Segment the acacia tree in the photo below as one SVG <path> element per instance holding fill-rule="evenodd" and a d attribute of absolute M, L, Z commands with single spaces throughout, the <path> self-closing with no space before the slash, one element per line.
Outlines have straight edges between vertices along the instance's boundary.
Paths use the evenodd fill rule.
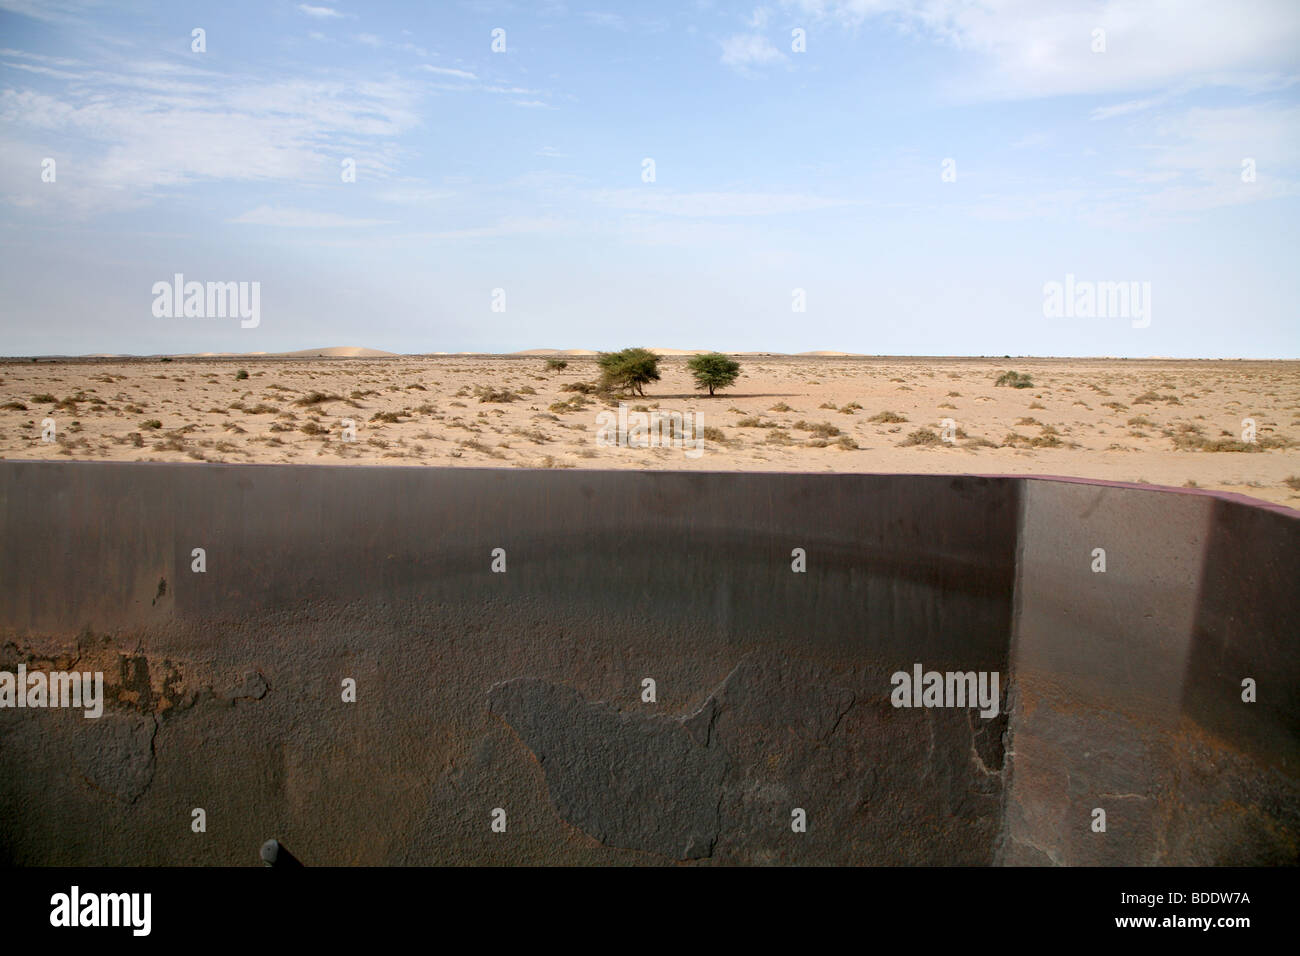
<path fill-rule="evenodd" d="M 627 391 L 644 398 L 644 385 L 661 380 L 658 368 L 659 356 L 644 348 L 629 348 L 617 352 L 600 354 L 597 361 L 601 371 L 600 387 L 602 391 Z"/>
<path fill-rule="evenodd" d="M 710 396 L 714 395 L 716 389 L 721 389 L 731 386 L 739 376 L 741 367 L 738 362 L 721 353 L 714 352 L 695 356 L 687 362 L 688 367 L 694 377 L 697 389 L 707 389 Z"/>

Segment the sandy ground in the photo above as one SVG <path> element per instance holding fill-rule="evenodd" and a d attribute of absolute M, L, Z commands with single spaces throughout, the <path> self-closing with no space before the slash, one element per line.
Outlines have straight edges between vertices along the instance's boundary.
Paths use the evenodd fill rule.
<path fill-rule="evenodd" d="M 640 397 L 624 399 L 631 410 L 694 413 L 707 441 L 697 458 L 681 447 L 621 447 L 599 443 L 598 415 L 614 405 L 563 387 L 597 380 L 591 357 L 569 356 L 565 370 L 547 370 L 545 356 L 452 356 L 382 358 L 211 358 L 8 361 L 0 362 L 0 458 L 268 463 L 936 473 L 1051 474 L 1233 491 L 1300 508 L 1300 363 L 1236 361 L 743 357 L 744 374 L 731 389 L 711 398 L 694 390 L 682 357 L 661 360 L 662 380 Z M 995 379 L 1010 368 L 1031 376 L 1033 388 L 996 386 Z M 1245 418 L 1256 421 L 1256 441 L 1241 442 Z M 53 443 L 41 438 L 46 419 L 54 419 Z M 355 422 L 355 440 L 347 440 L 343 418 Z"/>

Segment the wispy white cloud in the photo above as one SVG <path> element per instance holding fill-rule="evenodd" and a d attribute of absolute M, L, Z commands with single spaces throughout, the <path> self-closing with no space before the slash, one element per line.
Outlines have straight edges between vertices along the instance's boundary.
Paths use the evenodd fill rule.
<path fill-rule="evenodd" d="M 337 10 L 330 7 L 310 5 L 305 3 L 297 4 L 297 9 L 308 16 L 320 19 L 328 19 L 341 18 L 345 15 Z"/>
<path fill-rule="evenodd" d="M 1249 87 L 1300 71 L 1300 5 L 1290 0 L 1237 0 L 1229 5 L 1215 0 L 1183 0 L 1177 3 L 1128 3 L 1115 0 L 1055 0 L 1050 4 L 1015 0 L 782 0 L 783 5 L 814 22 L 829 22 L 854 31 L 871 22 L 936 41 L 970 58 L 965 75 L 953 74 L 953 92 L 976 98 L 1033 98 L 1058 95 L 1165 89 L 1198 78 L 1204 83 Z M 1094 29 L 1105 32 L 1105 52 L 1093 53 Z"/>
<path fill-rule="evenodd" d="M 402 205 L 417 205 L 434 203 L 453 198 L 458 194 L 449 190 L 442 190 L 416 185 L 398 185 L 393 187 L 384 189 L 376 193 L 374 198 L 379 201 Z"/>
<path fill-rule="evenodd" d="M 472 72 L 453 68 L 441 67 L 425 64 L 421 64 L 419 69 L 435 74 L 451 76 L 471 80 L 476 80 L 477 76 Z"/>
<path fill-rule="evenodd" d="M 640 189 L 601 190 L 594 192 L 592 197 L 596 202 L 621 209 L 685 217 L 739 217 L 797 213 L 860 204 L 860 200 L 846 200 L 798 193 L 674 192 L 656 187 Z"/>
<path fill-rule="evenodd" d="M 587 21 L 596 25 L 623 31 L 627 31 L 627 23 L 623 17 L 615 13 L 600 11 L 586 11 L 582 15 Z"/>
<path fill-rule="evenodd" d="M 392 224 L 394 220 L 366 219 L 358 219 L 315 210 L 289 208 L 263 205 L 242 214 L 227 221 L 231 223 L 292 228 L 340 228 L 369 227 Z"/>
<path fill-rule="evenodd" d="M 785 61 L 785 55 L 773 45 L 770 40 L 759 34 L 749 33 L 735 35 L 725 38 L 722 42 L 721 62 L 725 65 L 741 71 L 760 66 L 764 66 Z"/>
<path fill-rule="evenodd" d="M 90 69 L 54 92 L 10 88 L 0 91 L 0 152 L 40 142 L 42 154 L 76 162 L 76 188 L 61 176 L 57 187 L 42 189 L 39 180 L 26 175 L 0 181 L 0 197 L 14 205 L 57 205 L 73 216 L 126 205 L 166 189 L 202 180 L 237 182 L 278 181 L 303 185 L 338 181 L 341 157 L 354 157 L 359 168 L 378 176 L 393 168 L 397 137 L 419 123 L 418 87 L 398 79 L 283 80 L 253 77 L 229 78 L 186 64 L 150 61 L 125 63 L 114 72 Z"/>
<path fill-rule="evenodd" d="M 1162 105 L 1169 101 L 1170 97 L 1166 95 L 1161 95 L 1122 102 L 1108 106 L 1094 108 L 1090 114 L 1090 120 L 1099 121 L 1143 111 Z"/>

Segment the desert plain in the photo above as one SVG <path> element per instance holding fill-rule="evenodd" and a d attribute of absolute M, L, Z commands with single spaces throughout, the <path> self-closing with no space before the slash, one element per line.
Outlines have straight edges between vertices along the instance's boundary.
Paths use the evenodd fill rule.
<path fill-rule="evenodd" d="M 481 467 L 1059 475 L 1234 492 L 1295 508 L 1300 500 L 1300 361 L 876 357 L 841 355 L 736 354 L 743 372 L 732 387 L 711 397 L 695 389 L 685 354 L 665 349 L 658 380 L 640 396 L 602 396 L 591 389 L 600 377 L 594 353 L 543 350 L 509 355 L 389 355 L 349 347 L 282 355 L 48 358 L 0 360 L 0 458 L 19 459 L 216 462 Z M 599 441 L 601 412 L 616 411 L 623 401 L 630 411 L 683 413 L 703 437 L 702 454 L 688 455 L 683 447 L 623 447 Z M 1029 378 L 1026 387 L 995 384 L 1009 370 Z"/>

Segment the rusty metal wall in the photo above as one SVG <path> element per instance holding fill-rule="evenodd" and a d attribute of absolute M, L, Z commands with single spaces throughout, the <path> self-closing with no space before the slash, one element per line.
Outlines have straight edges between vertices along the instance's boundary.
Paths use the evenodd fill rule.
<path fill-rule="evenodd" d="M 1294 862 L 1297 832 L 1296 514 L 1204 496 L 1021 478 L 0 462 L 0 670 L 103 670 L 108 687 L 106 714 L 0 708 L 0 862 L 15 864 L 245 864 L 274 836 L 306 864 L 763 863 L 941 864 L 1143 862 Z M 968 708 L 893 708 L 890 676 L 919 662 L 926 670 L 999 672 L 1003 712 L 989 720 Z M 1234 705 L 1228 691 L 1242 669 L 1260 674 L 1260 702 Z M 1107 547 L 1108 572 L 1090 572 L 1091 548 Z M 1093 833 L 1090 813 L 1107 808 L 1107 832 Z M 206 572 L 192 571 L 192 549 L 205 549 Z M 207 832 L 192 831 L 194 809 L 204 809 Z M 642 701 L 644 679 L 655 680 L 657 701 Z M 805 551 L 807 571 L 792 571 L 795 548 Z M 504 549 L 505 573 L 492 571 L 496 548 Z M 356 702 L 342 700 L 347 679 L 356 681 Z"/>

